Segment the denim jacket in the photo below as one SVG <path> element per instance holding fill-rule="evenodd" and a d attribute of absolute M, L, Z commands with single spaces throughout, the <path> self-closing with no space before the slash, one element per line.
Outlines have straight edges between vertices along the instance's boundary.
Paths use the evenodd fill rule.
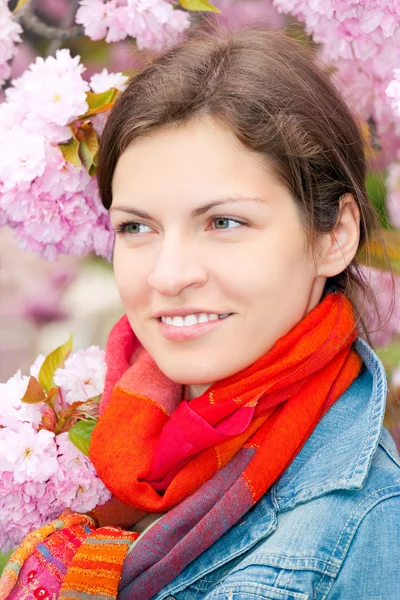
<path fill-rule="evenodd" d="M 191 563 L 165 588 L 155 596 L 153 600 L 312 600 L 400 600 L 400 463 L 394 442 L 382 423 L 386 397 L 386 378 L 383 366 L 371 348 L 359 338 L 355 346 L 363 360 L 365 368 L 351 386 L 335 403 L 321 420 L 302 449 L 281 477 L 251 510 L 240 521 L 198 558 Z"/>

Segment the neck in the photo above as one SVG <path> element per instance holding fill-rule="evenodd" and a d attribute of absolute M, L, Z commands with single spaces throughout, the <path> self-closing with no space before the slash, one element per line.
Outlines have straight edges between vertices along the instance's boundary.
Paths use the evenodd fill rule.
<path fill-rule="evenodd" d="M 190 400 L 197 397 L 202 395 L 209 387 L 211 387 L 212 383 L 208 384 L 200 384 L 188 385 L 184 385 L 183 396 L 184 398 L 188 398 Z"/>

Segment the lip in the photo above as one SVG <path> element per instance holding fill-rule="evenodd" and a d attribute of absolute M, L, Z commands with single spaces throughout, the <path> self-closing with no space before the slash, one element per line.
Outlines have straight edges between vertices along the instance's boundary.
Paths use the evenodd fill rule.
<path fill-rule="evenodd" d="M 163 316 L 172 316 L 170 317 L 179 316 L 184 317 L 193 314 L 201 313 L 210 314 L 229 314 L 229 311 L 219 312 L 214 310 L 198 308 L 199 307 L 186 307 L 184 308 L 171 308 L 161 311 L 159 311 L 153 314 L 153 318 L 157 319 Z"/>
<path fill-rule="evenodd" d="M 165 324 L 161 320 L 157 320 L 161 335 L 165 338 L 171 341 L 189 341 L 200 337 L 219 326 L 221 326 L 223 322 L 229 319 L 231 315 L 225 318 L 189 326 L 178 327 Z M 192 312 L 187 314 L 193 314 Z"/>

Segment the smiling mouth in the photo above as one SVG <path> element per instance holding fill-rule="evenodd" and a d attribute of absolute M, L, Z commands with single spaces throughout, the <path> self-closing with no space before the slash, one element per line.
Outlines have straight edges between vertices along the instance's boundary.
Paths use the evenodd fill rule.
<path fill-rule="evenodd" d="M 220 314 L 222 315 L 215 314 L 197 313 L 199 314 L 194 314 L 183 317 L 179 316 L 172 317 L 166 316 L 160 317 L 156 320 L 163 323 L 168 326 L 183 328 L 186 327 L 191 327 L 205 323 L 224 319 L 234 313 Z"/>

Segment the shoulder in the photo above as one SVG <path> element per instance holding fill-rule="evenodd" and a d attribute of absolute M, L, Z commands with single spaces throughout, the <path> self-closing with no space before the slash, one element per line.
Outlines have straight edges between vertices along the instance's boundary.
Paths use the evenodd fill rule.
<path fill-rule="evenodd" d="M 216 587 L 202 597 L 208 600 L 244 600 L 252 598 L 290 600 L 352 600 L 356 598 L 368 600 L 397 600 L 399 596 L 400 578 L 398 567 L 400 560 L 400 464 L 394 443 L 387 430 L 383 428 L 381 438 L 371 463 L 367 479 L 360 490 L 335 490 L 277 514 L 277 526 L 273 534 L 263 540 L 235 565 Z"/>

